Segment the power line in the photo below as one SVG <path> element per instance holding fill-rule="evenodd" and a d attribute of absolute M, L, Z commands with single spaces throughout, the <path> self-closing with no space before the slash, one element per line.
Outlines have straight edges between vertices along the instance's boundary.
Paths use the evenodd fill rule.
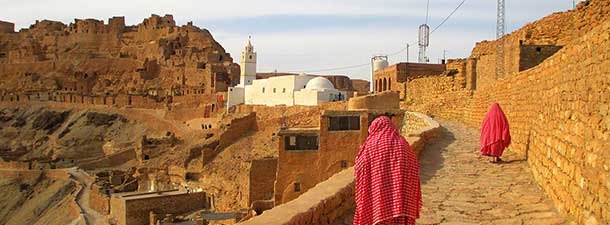
<path fill-rule="evenodd" d="M 359 67 L 370 66 L 370 63 L 364 63 L 366 64 L 361 64 L 348 66 L 331 68 L 315 70 L 294 71 L 287 71 L 290 73 L 300 73 L 298 72 L 305 73 L 322 72 L 339 70 L 357 68 Z"/>
<path fill-rule="evenodd" d="M 316 70 L 297 71 L 299 72 L 305 72 L 309 73 L 316 72 L 322 72 L 339 70 L 355 68 L 361 67 L 368 66 L 371 64 L 369 63 L 365 63 L 363 64 L 353 65 L 340 67 L 332 68 L 328 68 Z M 445 19 L 430 32 L 430 35 L 436 31 L 446 23 L 460 8 L 464 5 L 467 0 L 462 0 L 462 1 Z M 412 45 L 416 43 L 416 41 L 413 41 L 409 43 L 408 42 L 407 46 L 396 52 L 391 53 L 386 55 L 389 56 L 394 56 L 400 54 L 405 51 L 408 47 L 410 45 Z M 294 73 L 298 72 L 296 71 L 290 71 L 290 72 Z"/>

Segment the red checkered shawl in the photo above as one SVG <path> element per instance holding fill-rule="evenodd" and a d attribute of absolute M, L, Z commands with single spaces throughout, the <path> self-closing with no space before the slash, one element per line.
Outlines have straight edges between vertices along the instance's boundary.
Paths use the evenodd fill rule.
<path fill-rule="evenodd" d="M 356 158 L 355 166 L 356 188 L 356 211 L 354 219 L 354 225 L 401 224 L 414 224 L 419 215 L 422 204 L 419 171 L 419 165 L 415 154 L 404 138 L 400 136 L 396 128 L 388 117 L 383 116 L 374 120 L 369 129 L 369 135 L 366 141 L 361 147 Z"/>

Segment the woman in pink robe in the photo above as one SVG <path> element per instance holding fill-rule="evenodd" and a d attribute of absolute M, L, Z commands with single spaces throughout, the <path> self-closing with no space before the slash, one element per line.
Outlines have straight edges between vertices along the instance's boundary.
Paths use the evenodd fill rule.
<path fill-rule="evenodd" d="M 356 192 L 355 194 L 356 206 L 354 225 L 415 225 L 415 220 L 419 218 L 422 202 L 418 162 L 415 154 L 406 140 L 399 134 L 397 129 L 389 118 L 384 115 L 375 119 L 369 128 L 369 136 L 358 152 L 355 164 Z"/>
<path fill-rule="evenodd" d="M 480 151 L 481 155 L 487 156 L 494 157 L 492 161 L 494 163 L 501 162 L 501 157 L 504 151 L 511 143 L 511 138 L 510 134 L 508 121 L 504 113 L 500 107 L 498 103 L 494 103 L 490 109 L 485 116 L 481 130 Z"/>

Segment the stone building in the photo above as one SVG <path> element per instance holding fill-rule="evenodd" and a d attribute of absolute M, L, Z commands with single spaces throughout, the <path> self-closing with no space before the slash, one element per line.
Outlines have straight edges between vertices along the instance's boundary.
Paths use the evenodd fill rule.
<path fill-rule="evenodd" d="M 371 122 L 380 115 L 386 115 L 391 117 L 395 125 L 399 126 L 402 121 L 404 112 L 399 109 L 398 92 L 387 92 L 380 96 L 376 96 L 372 102 L 367 98 L 360 102 L 350 101 L 350 106 L 348 110 L 337 111 L 327 110 L 322 112 L 318 127 L 301 127 L 283 128 L 277 133 L 280 137 L 277 175 L 274 190 L 274 198 L 276 206 L 294 199 L 309 189 L 340 171 L 353 166 L 359 147 L 366 139 L 368 135 L 368 128 Z"/>
<path fill-rule="evenodd" d="M 14 32 L 15 25 L 14 24 L 14 23 L 7 22 L 3 21 L 0 21 L 0 33 L 10 33 Z"/>
<path fill-rule="evenodd" d="M 396 91 L 400 92 L 400 98 L 404 100 L 406 91 L 406 82 L 410 79 L 418 77 L 439 75 L 446 71 L 446 64 L 432 64 L 410 63 L 399 63 L 376 71 L 375 70 L 372 84 L 374 92 L 392 91 Z"/>
<path fill-rule="evenodd" d="M 131 192 L 112 194 L 110 201 L 110 216 L 114 218 L 117 225 L 144 225 L 151 224 L 150 221 L 157 221 L 156 215 L 168 215 L 166 214 L 178 215 L 204 209 L 209 208 L 209 203 L 205 192 L 196 192 L 176 190 L 168 190 L 170 191 L 148 192 Z"/>

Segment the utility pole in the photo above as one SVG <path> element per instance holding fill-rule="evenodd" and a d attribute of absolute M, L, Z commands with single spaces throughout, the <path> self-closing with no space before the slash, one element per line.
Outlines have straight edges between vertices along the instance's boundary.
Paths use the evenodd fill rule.
<path fill-rule="evenodd" d="M 409 60 L 409 52 L 410 44 L 407 44 L 406 55 L 406 61 L 408 64 Z"/>
<path fill-rule="evenodd" d="M 577 8 L 576 7 L 576 0 L 573 0 L 573 9 Z"/>

